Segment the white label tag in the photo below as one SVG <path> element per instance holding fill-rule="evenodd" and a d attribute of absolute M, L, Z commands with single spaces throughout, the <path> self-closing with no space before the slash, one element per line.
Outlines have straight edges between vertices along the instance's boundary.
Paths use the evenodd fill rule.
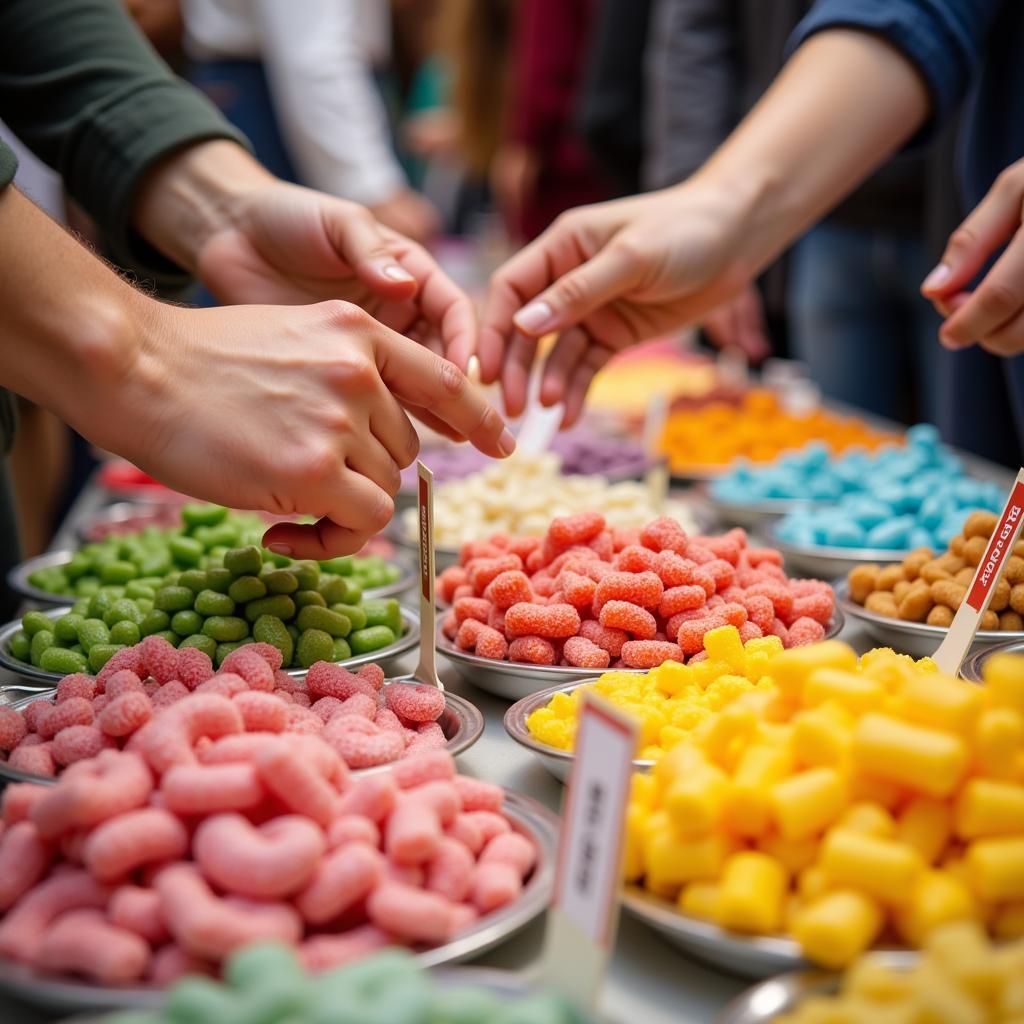
<path fill-rule="evenodd" d="M 618 910 L 625 817 L 637 740 L 637 724 L 587 691 L 581 702 L 573 768 L 565 800 L 552 909 L 549 917 L 544 972 L 548 984 L 557 988 L 581 1005 L 593 1007 L 614 941 Z"/>

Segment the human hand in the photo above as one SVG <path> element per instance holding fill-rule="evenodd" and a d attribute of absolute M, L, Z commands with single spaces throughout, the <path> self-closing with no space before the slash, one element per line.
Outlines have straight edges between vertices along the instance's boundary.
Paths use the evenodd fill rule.
<path fill-rule="evenodd" d="M 923 282 L 922 292 L 946 318 L 939 332 L 939 340 L 946 348 L 959 349 L 975 343 L 997 355 L 1014 355 L 1024 351 L 1024 163 L 1023 159 L 1004 170 L 986 196 L 951 236 L 939 264 Z M 1007 247 L 972 293 L 967 286 L 994 253 L 1005 243 Z"/>
<path fill-rule="evenodd" d="M 492 161 L 489 174 L 490 188 L 496 204 L 513 233 L 519 233 L 522 212 L 535 190 L 540 168 L 539 158 L 532 148 L 518 143 L 508 142 L 499 147 Z"/>
<path fill-rule="evenodd" d="M 742 352 L 749 362 L 757 364 L 769 356 L 772 351 L 766 328 L 761 297 L 755 285 L 749 285 L 733 298 L 705 315 L 701 325 L 710 342 L 719 350 L 736 349 Z"/>
<path fill-rule="evenodd" d="M 235 507 L 260 509 L 284 515 L 311 514 L 320 519 L 315 525 L 279 524 L 268 530 L 263 542 L 284 554 L 319 559 L 356 551 L 391 519 L 402 468 L 410 464 L 418 452 L 418 440 L 406 411 L 440 422 L 490 456 L 505 457 L 515 446 L 499 415 L 453 364 L 383 326 L 350 302 L 331 301 L 305 307 L 262 306 L 188 309 L 165 305 L 140 296 L 136 301 L 138 349 L 115 379 L 108 372 L 82 392 L 90 396 L 74 424 L 95 442 L 121 454 L 167 485 L 200 498 Z"/>
<path fill-rule="evenodd" d="M 437 235 L 440 229 L 440 217 L 435 207 L 426 197 L 410 188 L 405 188 L 385 200 L 370 207 L 371 212 L 379 223 L 408 238 L 421 243 L 427 242 Z"/>
<path fill-rule="evenodd" d="M 752 269 L 741 262 L 741 212 L 726 191 L 694 182 L 659 192 L 575 209 L 559 217 L 549 230 L 510 259 L 492 278 L 480 334 L 479 355 L 484 383 L 501 379 L 508 414 L 515 417 L 523 410 L 537 338 L 555 330 L 561 335 L 546 359 L 539 398 L 545 406 L 565 401 L 564 426 L 577 420 L 593 375 L 619 350 L 694 321 L 735 294 L 752 277 Z"/>

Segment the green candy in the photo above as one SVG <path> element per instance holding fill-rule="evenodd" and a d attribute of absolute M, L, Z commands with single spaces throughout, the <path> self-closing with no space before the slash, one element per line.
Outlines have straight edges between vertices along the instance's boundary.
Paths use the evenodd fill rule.
<path fill-rule="evenodd" d="M 268 572 L 263 573 L 261 577 L 270 594 L 291 594 L 299 589 L 298 579 L 294 573 L 286 569 L 273 569 Z"/>
<path fill-rule="evenodd" d="M 140 575 L 147 578 L 163 578 L 173 568 L 173 562 L 170 551 L 166 548 L 152 552 L 140 561 L 139 566 Z"/>
<path fill-rule="evenodd" d="M 307 606 L 317 606 L 323 608 L 327 608 L 327 603 L 323 596 L 318 591 L 312 590 L 298 590 L 292 596 L 297 608 L 301 609 Z"/>
<path fill-rule="evenodd" d="M 92 596 L 89 603 L 89 617 L 102 619 L 115 599 L 107 589 L 102 589 Z"/>
<path fill-rule="evenodd" d="M 147 599 L 152 601 L 155 597 L 156 588 L 134 579 L 125 586 L 125 597 L 134 600 Z"/>
<path fill-rule="evenodd" d="M 194 538 L 201 543 L 206 550 L 211 552 L 217 548 L 223 548 L 225 551 L 237 546 L 239 542 L 239 532 L 236 526 L 229 523 L 225 523 L 214 526 L 203 526 L 196 528 L 193 534 Z"/>
<path fill-rule="evenodd" d="M 89 648 L 87 656 L 90 671 L 95 674 L 99 672 L 116 652 L 125 648 L 121 645 L 105 643 L 106 644 L 96 644 Z"/>
<path fill-rule="evenodd" d="M 360 605 L 355 605 L 339 603 L 330 605 L 330 610 L 345 616 L 350 621 L 352 629 L 361 629 L 367 626 L 367 618 L 366 613 Z"/>
<path fill-rule="evenodd" d="M 234 577 L 230 571 L 222 566 L 211 567 L 206 570 L 207 584 L 208 589 L 221 593 L 228 593 Z"/>
<path fill-rule="evenodd" d="M 92 565 L 91 561 L 83 552 L 79 551 L 73 554 L 71 558 L 63 567 L 64 574 L 69 581 L 73 581 L 77 580 L 88 573 L 91 569 Z"/>
<path fill-rule="evenodd" d="M 347 639 L 354 655 L 369 653 L 390 646 L 396 642 L 396 635 L 388 626 L 380 625 L 375 625 L 351 632 Z"/>
<path fill-rule="evenodd" d="M 139 575 L 139 571 L 135 564 L 129 561 L 119 560 L 114 560 L 105 563 L 99 567 L 99 577 L 103 584 L 125 584 Z"/>
<path fill-rule="evenodd" d="M 387 626 L 396 636 L 401 634 L 402 628 L 401 607 L 396 599 L 367 599 L 361 604 L 366 616 L 367 626 Z"/>
<path fill-rule="evenodd" d="M 299 665 L 307 669 L 317 661 L 330 661 L 333 657 L 333 639 L 329 633 L 318 629 L 307 629 L 301 633 L 296 648 L 296 657 Z"/>
<path fill-rule="evenodd" d="M 170 618 L 167 612 L 156 608 L 146 613 L 142 621 L 139 626 L 140 635 L 144 637 L 169 629 Z"/>
<path fill-rule="evenodd" d="M 191 537 L 183 536 L 171 537 L 168 543 L 168 549 L 175 563 L 185 566 L 197 566 L 205 551 L 203 544 Z"/>
<path fill-rule="evenodd" d="M 38 667 L 40 664 L 41 655 L 49 648 L 54 647 L 56 643 L 54 635 L 51 630 L 40 630 L 33 635 L 31 639 L 30 650 L 30 660 L 32 664 Z"/>
<path fill-rule="evenodd" d="M 90 652 L 94 645 L 105 645 L 110 644 L 110 636 L 108 627 L 102 619 L 94 618 L 88 618 L 81 622 L 78 629 L 78 640 L 86 651 Z"/>
<path fill-rule="evenodd" d="M 259 577 L 252 574 L 238 577 L 231 582 L 227 592 L 229 597 L 238 604 L 243 604 L 264 597 L 267 592 L 266 583 Z"/>
<path fill-rule="evenodd" d="M 53 632 L 57 643 L 64 645 L 70 645 L 78 642 L 78 628 L 84 620 L 83 615 L 73 612 L 60 616 L 53 625 Z"/>
<path fill-rule="evenodd" d="M 315 561 L 295 561 L 290 567 L 297 580 L 301 590 L 317 590 L 320 578 L 320 567 Z"/>
<path fill-rule="evenodd" d="M 337 603 L 344 603 L 349 589 L 347 581 L 336 575 L 324 575 L 320 578 L 319 592 L 329 606 Z"/>
<path fill-rule="evenodd" d="M 87 669 L 88 664 L 85 656 L 69 649 L 54 646 L 48 648 L 41 653 L 38 664 L 40 668 L 45 671 L 67 675 L 72 673 L 83 672 Z"/>
<path fill-rule="evenodd" d="M 31 653 L 31 640 L 24 631 L 18 631 L 11 638 L 9 642 L 9 648 L 11 656 L 19 661 L 26 662 L 30 661 Z"/>
<path fill-rule="evenodd" d="M 319 562 L 320 567 L 323 572 L 328 573 L 345 576 L 353 574 L 354 565 L 352 556 L 340 556 L 330 559 Z"/>
<path fill-rule="evenodd" d="M 292 949 L 276 943 L 264 942 L 245 947 L 231 957 L 224 972 L 225 983 L 239 991 L 260 987 L 270 978 L 294 981 L 305 981 L 305 974 L 297 957 Z"/>
<path fill-rule="evenodd" d="M 195 610 L 187 609 L 175 613 L 170 620 L 170 629 L 180 637 L 184 638 L 201 631 L 203 623 L 203 617 Z"/>
<path fill-rule="evenodd" d="M 292 598 L 284 594 L 277 594 L 248 602 L 245 607 L 244 612 L 245 617 L 252 623 L 262 615 L 272 615 L 284 621 L 292 620 L 296 613 L 296 607 Z"/>
<path fill-rule="evenodd" d="M 201 633 L 195 633 L 182 639 L 179 648 L 195 648 L 204 652 L 213 660 L 216 655 L 218 644 L 210 637 Z"/>
<path fill-rule="evenodd" d="M 172 585 L 163 587 L 157 591 L 154 600 L 154 608 L 171 613 L 193 607 L 195 596 L 192 591 L 185 586 Z"/>
<path fill-rule="evenodd" d="M 99 592 L 100 584 L 99 578 L 91 575 L 80 578 L 75 585 L 75 593 L 80 596 L 85 597 L 91 597 Z"/>
<path fill-rule="evenodd" d="M 320 630 L 329 634 L 333 637 L 347 637 L 351 631 L 351 621 L 345 616 L 318 605 L 307 605 L 299 610 L 296 623 L 301 632 L 311 629 Z"/>
<path fill-rule="evenodd" d="M 211 590 L 204 590 L 195 597 L 194 605 L 196 612 L 204 616 L 231 616 L 235 610 L 235 602 L 228 594 L 224 594 Z"/>
<path fill-rule="evenodd" d="M 121 620 L 114 624 L 110 630 L 110 639 L 112 643 L 119 645 L 132 646 L 138 643 L 141 638 L 141 633 L 140 626 L 133 622 L 126 620 Z"/>
<path fill-rule="evenodd" d="M 190 502 L 183 505 L 180 510 L 181 519 L 186 529 L 190 530 L 200 526 L 215 526 L 225 521 L 228 515 L 227 508 L 214 504 Z"/>
<path fill-rule="evenodd" d="M 228 550 L 224 556 L 224 565 L 234 576 L 255 575 L 259 574 L 263 566 L 263 559 L 260 549 L 254 545 Z"/>
<path fill-rule="evenodd" d="M 214 660 L 216 667 L 220 667 L 228 655 L 245 644 L 241 642 L 224 642 L 217 643 Z"/>
<path fill-rule="evenodd" d="M 211 637 L 219 643 L 225 643 L 241 641 L 248 635 L 249 625 L 244 618 L 229 615 L 225 616 L 215 615 L 206 619 L 202 626 L 202 632 L 206 635 Z"/>
<path fill-rule="evenodd" d="M 293 622 L 286 623 L 286 628 L 292 640 L 294 645 L 298 643 L 300 632 Z"/>
<path fill-rule="evenodd" d="M 236 996 L 229 990 L 211 979 L 192 976 L 186 976 L 169 989 L 162 1017 L 169 1024 L 212 1024 L 216 1022 L 233 1020 L 233 1014 L 236 1007 Z"/>
<path fill-rule="evenodd" d="M 158 636 L 165 640 L 174 647 L 178 646 L 181 638 L 170 629 L 161 631 L 153 635 Z"/>
<path fill-rule="evenodd" d="M 357 604 L 361 602 L 363 595 L 362 587 L 351 577 L 345 577 L 341 579 L 345 586 L 345 592 L 341 599 L 342 603 Z"/>
<path fill-rule="evenodd" d="M 143 613 L 135 602 L 128 598 L 119 598 L 114 601 L 102 617 L 107 626 L 111 627 L 119 622 L 124 621 L 140 624 L 144 617 Z"/>
<path fill-rule="evenodd" d="M 338 636 L 333 643 L 333 651 L 331 660 L 335 662 L 346 661 L 352 657 L 352 650 L 347 640 Z"/>
<path fill-rule="evenodd" d="M 207 588 L 208 582 L 208 574 L 205 569 L 188 569 L 180 575 L 179 585 L 186 587 L 194 594 L 198 594 Z"/>
<path fill-rule="evenodd" d="M 270 644 L 278 649 L 281 653 L 283 666 L 290 665 L 294 652 L 294 642 L 285 624 L 280 618 L 270 615 L 261 615 L 253 625 L 253 636 L 256 641 Z"/>
<path fill-rule="evenodd" d="M 54 624 L 50 618 L 41 612 L 37 611 L 30 611 L 23 616 L 21 622 L 23 631 L 30 637 L 42 631 L 52 631 Z"/>

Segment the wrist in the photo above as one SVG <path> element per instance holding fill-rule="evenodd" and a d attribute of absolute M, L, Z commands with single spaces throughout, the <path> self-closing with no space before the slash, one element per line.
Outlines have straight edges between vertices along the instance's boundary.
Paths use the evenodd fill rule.
<path fill-rule="evenodd" d="M 191 273 L 197 270 L 199 253 L 212 235 L 238 223 L 240 211 L 249 197 L 277 180 L 242 147 L 228 140 L 212 140 L 191 146 L 172 154 L 149 171 L 142 183 L 133 208 L 133 223 L 143 236 L 164 254 Z"/>

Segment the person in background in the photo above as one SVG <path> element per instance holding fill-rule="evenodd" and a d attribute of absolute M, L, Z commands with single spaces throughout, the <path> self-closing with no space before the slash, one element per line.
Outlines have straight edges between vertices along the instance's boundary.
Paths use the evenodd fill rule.
<path fill-rule="evenodd" d="M 904 144 L 946 121 L 976 80 L 978 85 L 967 119 L 964 173 L 966 203 L 976 203 L 1007 164 L 1024 154 L 1024 119 L 1007 111 L 1024 108 L 1024 69 L 1014 47 L 1024 33 L 1024 6 L 1004 0 L 893 0 L 883 5 L 860 0 L 819 0 L 795 33 L 793 56 L 760 102 L 701 169 L 682 184 L 655 193 L 574 210 L 507 263 L 493 279 L 479 344 L 483 380 L 502 379 L 509 415 L 521 411 L 537 337 L 556 330 L 561 337 L 546 359 L 540 399 L 548 404 L 566 401 L 566 424 L 578 417 L 593 374 L 620 348 L 701 317 L 745 288 L 756 274 Z M 945 295 L 950 276 L 928 277 L 927 295 L 959 304 L 942 327 L 942 336 L 979 307 L 1008 307 L 1004 286 L 984 278 L 971 297 Z M 1020 411 L 1024 369 L 1019 358 L 1005 360 L 999 367 Z M 1004 219 L 1001 232 L 990 232 L 978 244 L 978 255 L 994 256 L 1008 230 Z M 997 394 L 987 390 L 977 397 L 990 407 L 1010 408 Z M 977 334 L 956 342 L 987 341 Z M 1017 422 L 1019 454 L 1024 422 Z M 943 411 L 955 406 L 940 396 Z M 984 262 L 974 259 L 972 273 Z"/>
<path fill-rule="evenodd" d="M 428 241 L 440 228 L 437 212 L 428 199 L 411 188 L 392 146 L 387 113 L 373 71 L 387 62 L 390 43 L 389 6 L 382 0 L 304 0 L 299 6 L 274 0 L 183 0 L 184 48 L 191 63 L 190 77 L 250 139 L 261 162 L 279 176 L 368 206 L 380 222 L 418 241 Z"/>

